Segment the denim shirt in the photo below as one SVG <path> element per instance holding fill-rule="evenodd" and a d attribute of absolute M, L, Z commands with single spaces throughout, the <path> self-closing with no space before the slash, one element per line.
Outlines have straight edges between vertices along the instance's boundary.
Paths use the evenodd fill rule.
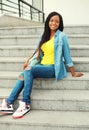
<path fill-rule="evenodd" d="M 64 34 L 66 33 L 64 33 L 59 30 L 57 30 L 54 37 L 54 45 L 55 43 L 54 48 L 54 56 L 55 66 L 54 64 L 55 68 L 55 76 L 57 80 L 63 79 L 63 78 L 67 76 L 67 73 L 65 65 L 68 66 L 68 67 L 72 67 L 73 65 L 72 59 L 71 58 L 69 45 L 67 36 Z M 65 64 L 64 63 L 65 61 Z"/>
<path fill-rule="evenodd" d="M 67 73 L 65 65 L 68 66 L 68 67 L 72 67 L 73 65 L 72 58 L 71 60 L 70 50 L 69 46 L 68 39 L 65 33 L 64 33 L 59 30 L 57 30 L 54 36 L 54 61 L 55 65 L 54 63 L 55 74 L 56 80 L 59 80 L 65 78 L 67 75 Z M 65 64 L 64 63 L 65 61 Z"/>

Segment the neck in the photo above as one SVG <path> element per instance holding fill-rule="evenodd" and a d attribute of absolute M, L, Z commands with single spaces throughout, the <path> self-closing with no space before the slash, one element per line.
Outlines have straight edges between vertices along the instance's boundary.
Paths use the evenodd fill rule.
<path fill-rule="evenodd" d="M 54 36 L 55 32 L 56 31 L 51 31 L 50 35 L 50 39 Z"/>

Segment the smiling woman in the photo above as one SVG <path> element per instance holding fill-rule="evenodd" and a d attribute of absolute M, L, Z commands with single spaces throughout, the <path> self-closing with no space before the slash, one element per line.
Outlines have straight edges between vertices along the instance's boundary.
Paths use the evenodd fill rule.
<path fill-rule="evenodd" d="M 40 39 L 39 44 L 37 47 L 38 53 L 38 58 L 40 58 L 40 62 L 38 64 L 29 67 L 29 63 L 28 59 L 24 64 L 23 67 L 23 71 L 20 75 L 10 95 L 7 99 L 3 99 L 3 101 L 0 107 L 0 110 L 6 112 L 4 111 L 8 111 L 14 114 L 11 116 L 14 118 L 19 118 L 23 117 L 23 115 L 30 111 L 30 105 L 31 101 L 30 97 L 33 85 L 33 80 L 36 78 L 40 78 L 41 81 L 41 78 L 55 78 L 57 81 L 67 77 L 67 71 L 65 66 L 68 66 L 72 76 L 75 77 L 79 77 L 83 75 L 80 71 L 80 73 L 76 73 L 74 70 L 74 68 L 70 53 L 70 51 L 67 37 L 65 33 L 63 33 L 63 21 L 62 17 L 59 13 L 55 12 L 51 12 L 48 16 L 45 22 L 44 32 L 43 33 Z M 19 108 L 13 113 L 13 105 L 12 105 L 17 98 L 22 89 L 23 89 L 23 96 L 22 101 L 19 102 Z M 65 65 L 64 63 L 65 60 Z"/>

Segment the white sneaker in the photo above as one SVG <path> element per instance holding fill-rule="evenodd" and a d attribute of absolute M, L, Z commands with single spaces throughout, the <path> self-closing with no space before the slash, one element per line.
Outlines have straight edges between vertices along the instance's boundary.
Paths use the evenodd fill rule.
<path fill-rule="evenodd" d="M 4 113 L 13 113 L 14 110 L 12 104 L 8 104 L 5 99 L 3 99 L 2 104 L 0 106 L 0 111 Z"/>
<path fill-rule="evenodd" d="M 14 118 L 22 118 L 23 116 L 24 115 L 28 112 L 30 111 L 30 105 L 27 105 L 25 102 L 19 101 L 19 107 L 18 108 L 12 116 Z"/>

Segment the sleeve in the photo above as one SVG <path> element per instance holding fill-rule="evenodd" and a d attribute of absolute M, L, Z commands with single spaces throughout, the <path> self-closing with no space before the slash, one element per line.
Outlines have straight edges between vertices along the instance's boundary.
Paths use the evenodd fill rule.
<path fill-rule="evenodd" d="M 73 66 L 73 63 L 71 57 L 69 45 L 68 38 L 64 33 L 62 40 L 63 40 L 63 48 L 62 52 L 63 50 L 63 55 L 66 66 L 71 67 Z"/>

